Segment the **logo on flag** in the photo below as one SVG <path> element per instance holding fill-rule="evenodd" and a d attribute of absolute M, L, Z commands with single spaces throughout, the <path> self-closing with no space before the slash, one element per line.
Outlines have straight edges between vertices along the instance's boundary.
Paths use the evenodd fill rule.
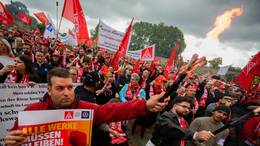
<path fill-rule="evenodd" d="M 244 75 L 248 75 L 248 74 L 250 71 L 256 64 L 255 62 L 248 62 L 250 63 L 246 66 L 246 70 L 242 71 L 246 74 Z"/>
<path fill-rule="evenodd" d="M 64 114 L 64 119 L 73 119 L 74 115 L 73 111 L 65 111 Z"/>
<path fill-rule="evenodd" d="M 260 76 L 255 75 L 252 81 L 250 89 L 252 89 L 256 87 L 257 86 L 259 86 L 260 82 Z"/>
<path fill-rule="evenodd" d="M 144 61 L 150 61 L 154 60 L 154 57 L 155 45 L 152 45 L 148 47 L 143 49 L 141 52 L 141 60 Z"/>
<path fill-rule="evenodd" d="M 52 32 L 54 30 L 52 24 L 48 24 L 46 29 L 50 32 Z"/>
<path fill-rule="evenodd" d="M 152 56 L 151 52 L 148 48 L 147 51 L 146 49 L 144 53 L 143 51 L 141 57 L 145 59 L 147 58 L 151 58 Z"/>

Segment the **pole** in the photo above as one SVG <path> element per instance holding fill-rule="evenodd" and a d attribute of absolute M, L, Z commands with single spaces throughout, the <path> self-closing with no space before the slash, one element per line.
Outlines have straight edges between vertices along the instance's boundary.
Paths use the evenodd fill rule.
<path fill-rule="evenodd" d="M 58 17 L 58 0 L 56 0 L 56 21 L 57 21 L 56 23 L 56 27 L 57 31 L 59 26 L 58 25 L 58 20 L 59 22 Z M 58 31 L 57 33 L 57 37 L 56 38 L 58 37 Z"/>
<path fill-rule="evenodd" d="M 58 35 L 60 31 L 61 23 L 63 18 L 62 15 L 61 15 L 60 21 L 59 21 L 59 25 L 58 25 L 58 10 L 57 10 L 57 36 L 55 40 L 57 40 L 58 37 Z M 58 5 L 58 1 L 56 1 L 56 5 Z M 65 0 L 64 5 L 65 5 L 66 2 L 66 0 Z M 58 8 L 57 9 L 58 9 Z M 64 8 L 63 8 L 64 9 Z"/>

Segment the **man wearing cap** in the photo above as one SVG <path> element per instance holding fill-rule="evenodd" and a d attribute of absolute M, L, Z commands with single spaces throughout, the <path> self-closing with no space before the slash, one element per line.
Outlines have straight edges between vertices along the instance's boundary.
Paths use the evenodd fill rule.
<path fill-rule="evenodd" d="M 212 113 L 212 116 L 208 117 L 201 117 L 197 118 L 191 123 L 190 128 L 191 130 L 196 131 L 206 130 L 210 131 L 214 131 L 224 126 L 225 125 L 221 122 L 224 121 L 229 117 L 230 111 L 231 111 L 229 107 L 224 105 L 220 105 L 215 108 Z M 220 146 L 224 144 L 225 139 L 228 135 L 229 134 L 229 130 L 225 130 L 218 134 L 217 134 L 212 138 L 207 141 L 200 143 L 197 141 L 193 141 L 188 145 L 191 146 Z"/>

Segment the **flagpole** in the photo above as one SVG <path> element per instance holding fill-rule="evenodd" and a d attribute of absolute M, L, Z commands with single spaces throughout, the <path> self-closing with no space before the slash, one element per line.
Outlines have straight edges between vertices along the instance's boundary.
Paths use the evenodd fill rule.
<path fill-rule="evenodd" d="M 56 0 L 56 29 L 58 30 L 58 20 L 59 22 L 58 17 L 58 0 Z M 58 37 L 58 33 L 57 31 L 57 34 L 56 39 Z"/>
<path fill-rule="evenodd" d="M 61 23 L 62 22 L 62 18 L 63 18 L 61 14 L 61 18 L 60 18 L 60 21 L 58 22 L 58 0 L 56 1 L 56 6 L 57 6 L 57 37 L 56 37 L 56 41 L 58 37 L 58 35 L 60 31 Z M 59 23 L 59 24 L 58 24 Z"/>

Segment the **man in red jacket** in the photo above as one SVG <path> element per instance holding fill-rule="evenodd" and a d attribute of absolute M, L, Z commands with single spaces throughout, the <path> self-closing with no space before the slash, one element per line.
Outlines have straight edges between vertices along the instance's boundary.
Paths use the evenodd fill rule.
<path fill-rule="evenodd" d="M 144 99 L 140 100 L 133 100 L 129 102 L 121 103 L 114 103 L 102 105 L 98 105 L 84 101 L 80 101 L 76 100 L 74 92 L 72 79 L 68 70 L 61 68 L 55 68 L 49 72 L 47 77 L 48 83 L 48 92 L 49 96 L 47 97 L 45 101 L 31 104 L 24 109 L 28 111 L 33 110 L 39 110 L 62 109 L 94 109 L 94 124 L 97 125 L 104 123 L 108 123 L 116 121 L 121 121 L 130 119 L 145 115 L 149 112 L 158 112 L 162 111 L 167 104 L 168 104 L 169 98 L 165 99 L 164 102 L 159 102 L 159 100 L 163 95 L 164 93 L 157 95 L 152 96 L 149 100 L 145 101 Z M 5 146 L 19 146 L 24 142 L 25 138 L 21 130 L 17 130 L 18 128 L 18 120 L 16 120 L 14 126 L 10 132 L 8 132 L 5 138 Z"/>

